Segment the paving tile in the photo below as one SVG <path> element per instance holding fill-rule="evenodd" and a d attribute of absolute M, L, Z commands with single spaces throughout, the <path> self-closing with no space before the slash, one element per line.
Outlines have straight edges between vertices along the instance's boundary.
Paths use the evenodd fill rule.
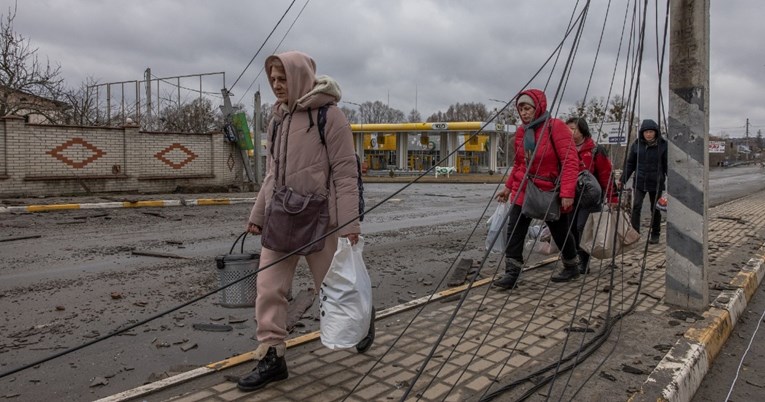
<path fill-rule="evenodd" d="M 284 393 L 289 393 L 294 390 L 305 386 L 309 384 L 316 383 L 316 379 L 310 375 L 304 375 L 296 376 L 292 375 L 286 380 L 277 383 L 273 385 Z"/>
<path fill-rule="evenodd" d="M 368 401 L 375 400 L 384 399 L 379 397 L 386 395 L 391 392 L 392 388 L 386 384 L 378 382 L 367 386 L 356 391 L 354 395 Z"/>
<path fill-rule="evenodd" d="M 426 391 L 421 394 L 423 395 L 422 399 L 434 401 L 432 400 L 440 400 L 451 390 L 451 386 L 443 383 L 439 383 L 432 384 L 432 385 L 428 387 Z"/>
<path fill-rule="evenodd" d="M 493 383 L 492 379 L 487 376 L 479 376 L 464 385 L 466 387 L 476 392 L 482 391 L 487 388 L 491 384 Z"/>
<path fill-rule="evenodd" d="M 178 397 L 180 398 L 171 399 L 170 402 L 197 402 L 203 400 L 208 400 L 213 397 L 216 393 L 211 390 L 202 390 L 189 395 Z"/>
<path fill-rule="evenodd" d="M 211 387 L 212 390 L 217 393 L 223 393 L 229 390 L 236 388 L 236 383 L 227 381 Z"/>

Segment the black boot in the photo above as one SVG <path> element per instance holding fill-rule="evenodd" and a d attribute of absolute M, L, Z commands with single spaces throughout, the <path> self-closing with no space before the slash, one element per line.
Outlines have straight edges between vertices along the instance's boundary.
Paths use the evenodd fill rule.
<path fill-rule="evenodd" d="M 523 263 L 519 261 L 512 259 L 508 259 L 506 262 L 505 275 L 501 278 L 494 281 L 492 285 L 505 289 L 511 289 L 515 287 L 520 274 Z"/>
<path fill-rule="evenodd" d="M 567 282 L 576 279 L 580 275 L 579 268 L 579 264 L 578 259 L 571 261 L 564 261 L 560 270 L 551 277 L 551 282 Z"/>
<path fill-rule="evenodd" d="M 590 256 L 584 250 L 580 249 L 578 251 L 579 259 L 579 263 L 578 267 L 579 273 L 585 275 L 589 273 L 590 271 L 589 262 Z"/>
<path fill-rule="evenodd" d="M 263 359 L 259 360 L 257 365 L 248 376 L 241 378 L 238 382 L 238 388 L 243 391 L 254 391 L 264 387 L 271 382 L 283 380 L 288 378 L 288 371 L 286 361 L 283 355 L 278 357 L 276 347 L 269 347 L 266 354 Z"/>
<path fill-rule="evenodd" d="M 375 326 L 376 312 L 373 306 L 369 328 L 367 335 L 356 345 L 357 352 L 362 353 L 366 352 L 372 345 L 375 338 Z"/>
<path fill-rule="evenodd" d="M 653 233 L 651 234 L 650 234 L 648 242 L 650 243 L 648 244 L 658 244 L 660 240 L 660 234 L 658 233 Z"/>

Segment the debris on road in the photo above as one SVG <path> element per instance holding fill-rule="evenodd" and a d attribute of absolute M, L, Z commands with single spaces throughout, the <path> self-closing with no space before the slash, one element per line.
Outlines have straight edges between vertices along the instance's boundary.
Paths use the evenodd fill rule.
<path fill-rule="evenodd" d="M 197 330 L 211 332 L 228 332 L 233 330 L 233 327 L 231 325 L 221 324 L 214 324 L 196 323 L 191 326 Z"/>
<path fill-rule="evenodd" d="M 0 239 L 0 242 L 8 242 L 21 240 L 42 238 L 42 235 L 31 235 L 29 236 L 22 236 L 7 238 Z"/>
<path fill-rule="evenodd" d="M 132 250 L 130 254 L 140 256 L 145 256 L 161 258 L 184 259 L 190 259 L 189 257 L 179 256 L 181 255 L 171 253 L 136 250 Z"/>

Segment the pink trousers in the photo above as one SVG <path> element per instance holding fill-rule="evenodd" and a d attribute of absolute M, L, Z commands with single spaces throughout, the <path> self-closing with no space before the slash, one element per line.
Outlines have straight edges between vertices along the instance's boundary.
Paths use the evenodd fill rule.
<path fill-rule="evenodd" d="M 288 291 L 291 287 L 296 267 L 300 256 L 294 255 L 258 273 L 257 282 L 257 294 L 255 310 L 255 317 L 257 321 L 257 338 L 260 343 L 272 345 L 284 342 L 287 336 L 286 325 L 288 303 L 287 298 Z M 322 250 L 306 256 L 305 257 L 314 281 L 315 289 L 317 294 L 323 280 L 327 273 L 337 247 L 338 239 L 337 233 L 325 238 L 325 245 Z M 283 257 L 286 253 L 278 252 L 262 247 L 260 259 L 260 268 L 264 267 Z"/>

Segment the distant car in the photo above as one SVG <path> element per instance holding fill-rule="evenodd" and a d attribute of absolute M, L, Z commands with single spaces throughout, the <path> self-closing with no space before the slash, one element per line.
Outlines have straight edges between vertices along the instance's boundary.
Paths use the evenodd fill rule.
<path fill-rule="evenodd" d="M 729 163 L 731 162 L 726 160 L 722 162 L 722 166 L 725 167 L 731 166 L 729 165 L 732 163 Z"/>

